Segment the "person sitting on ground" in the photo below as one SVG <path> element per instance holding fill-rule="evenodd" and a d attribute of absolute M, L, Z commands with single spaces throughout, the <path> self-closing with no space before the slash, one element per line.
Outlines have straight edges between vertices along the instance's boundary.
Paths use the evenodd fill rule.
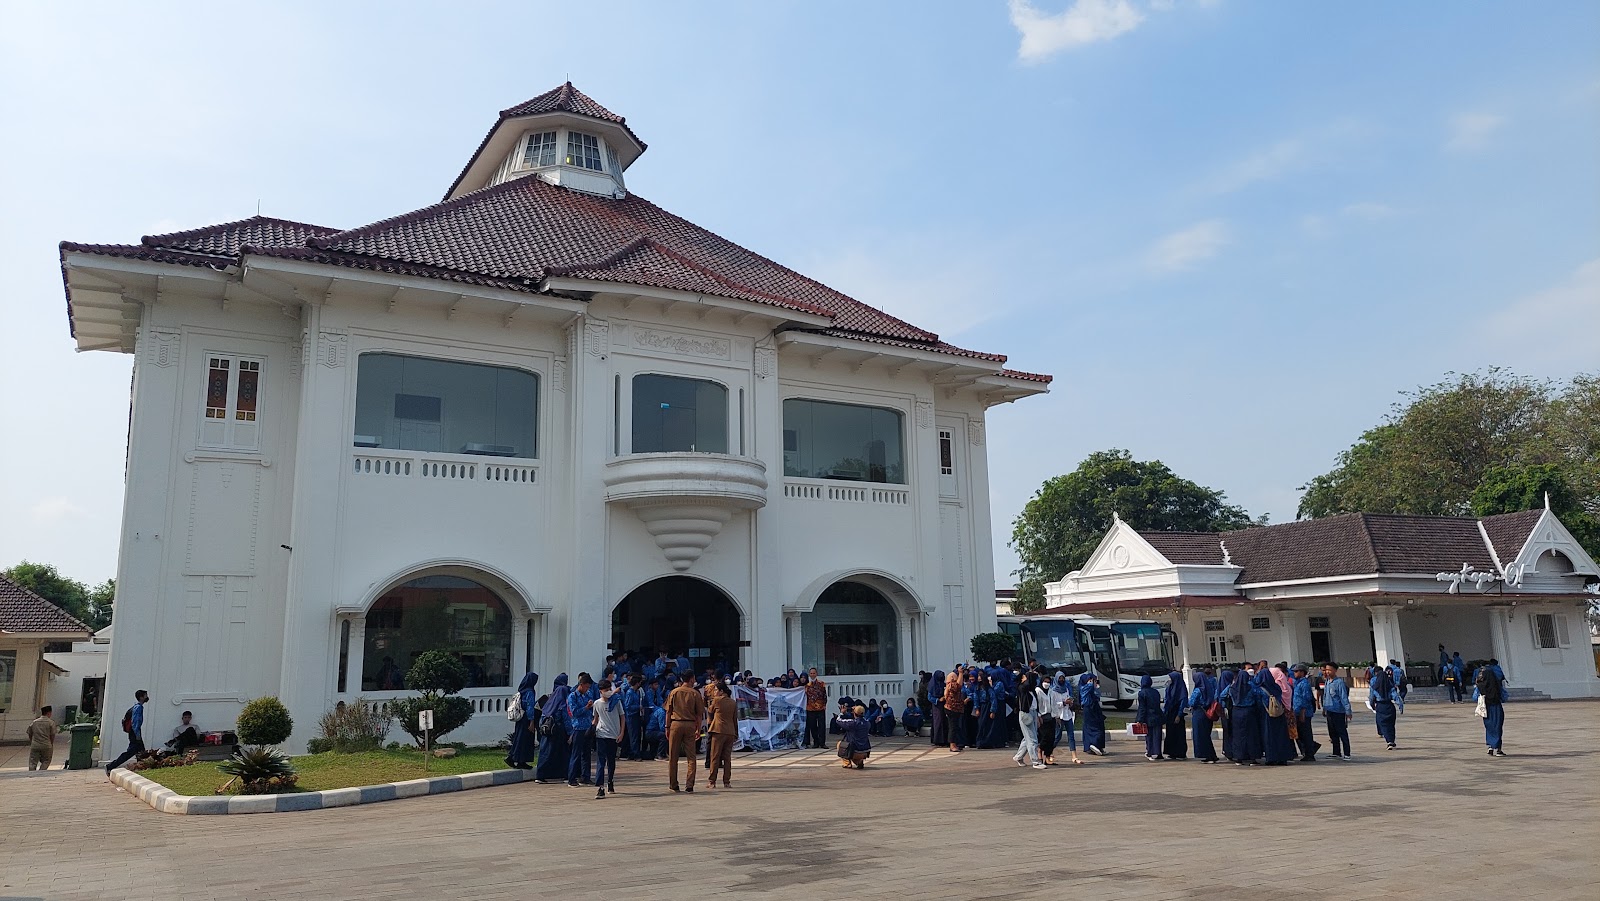
<path fill-rule="evenodd" d="M 907 736 L 921 737 L 921 730 L 923 723 L 922 711 L 915 698 L 906 698 L 906 704 L 901 715 L 901 723 Z"/>
<path fill-rule="evenodd" d="M 856 706 L 847 712 L 841 722 L 843 736 L 838 745 L 838 755 L 841 759 L 841 766 L 845 768 L 864 769 L 864 764 L 871 751 L 870 733 L 870 723 L 866 717 L 866 710 L 864 706 Z"/>
<path fill-rule="evenodd" d="M 884 737 L 893 737 L 895 733 L 895 718 L 893 710 L 889 702 L 885 699 L 879 701 L 880 716 L 879 714 L 880 734 Z"/>
<path fill-rule="evenodd" d="M 171 736 L 165 745 L 176 753 L 183 754 L 188 748 L 199 747 L 203 742 L 202 733 L 199 726 L 194 722 L 192 711 L 186 710 L 182 712 L 180 724 L 174 728 Z"/>
<path fill-rule="evenodd" d="M 666 712 L 662 699 L 658 698 L 650 711 L 649 717 L 645 724 L 643 733 L 644 743 L 644 759 L 666 759 Z"/>

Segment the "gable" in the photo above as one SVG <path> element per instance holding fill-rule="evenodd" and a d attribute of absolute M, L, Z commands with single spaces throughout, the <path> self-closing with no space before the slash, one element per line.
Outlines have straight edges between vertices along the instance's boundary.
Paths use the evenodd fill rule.
<path fill-rule="evenodd" d="M 1545 508 L 1531 530 L 1515 558 L 1507 563 L 1505 571 L 1508 583 L 1518 586 L 1527 585 L 1552 586 L 1574 576 L 1600 577 L 1600 567 L 1585 551 L 1566 527 L 1552 511 Z M 1561 557 L 1570 565 L 1570 570 L 1561 564 Z M 1548 556 L 1553 553 L 1561 556 Z"/>

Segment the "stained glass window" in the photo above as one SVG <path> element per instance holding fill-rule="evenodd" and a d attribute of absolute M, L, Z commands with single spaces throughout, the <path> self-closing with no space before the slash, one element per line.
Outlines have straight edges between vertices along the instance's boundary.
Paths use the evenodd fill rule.
<path fill-rule="evenodd" d="M 260 371 L 260 362 L 241 360 L 239 364 L 239 385 L 236 399 L 235 418 L 240 421 L 255 421 Z"/>
<path fill-rule="evenodd" d="M 206 418 L 225 420 L 229 387 L 231 359 L 210 357 L 206 404 Z"/>

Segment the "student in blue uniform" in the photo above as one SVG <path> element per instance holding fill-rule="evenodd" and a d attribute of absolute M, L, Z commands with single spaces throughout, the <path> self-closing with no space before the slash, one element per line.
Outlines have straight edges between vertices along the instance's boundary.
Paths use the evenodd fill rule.
<path fill-rule="evenodd" d="M 1218 699 L 1221 705 L 1220 720 L 1222 735 L 1222 755 L 1229 760 L 1234 760 L 1233 752 L 1232 721 L 1232 687 L 1239 674 L 1233 669 L 1225 669 L 1219 675 L 1218 690 Z"/>
<path fill-rule="evenodd" d="M 1195 758 L 1203 763 L 1214 764 L 1218 759 L 1212 737 L 1213 724 L 1207 712 L 1211 704 L 1217 700 L 1217 689 L 1216 678 L 1211 675 L 1208 669 L 1195 673 L 1195 684 L 1187 699 L 1191 720 L 1191 737 Z"/>
<path fill-rule="evenodd" d="M 626 726 L 622 742 L 624 758 L 631 761 L 640 759 L 642 752 L 643 716 L 646 710 L 642 688 L 642 677 L 637 674 L 631 674 L 626 677 L 618 694 Z"/>
<path fill-rule="evenodd" d="M 657 700 L 654 706 L 650 708 L 650 713 L 644 728 L 644 750 L 646 755 L 645 759 L 665 759 L 667 750 L 666 743 L 666 711 L 661 701 Z"/>
<path fill-rule="evenodd" d="M 1368 707 L 1374 712 L 1376 729 L 1385 742 L 1388 750 L 1397 750 L 1396 726 L 1398 714 L 1403 710 L 1403 702 L 1399 693 L 1399 689 L 1387 668 L 1378 667 L 1373 670 L 1369 684 Z"/>
<path fill-rule="evenodd" d="M 580 673 L 576 687 L 567 697 L 566 706 L 570 746 L 567 782 L 569 786 L 593 785 L 593 704 L 599 698 L 588 673 Z"/>
<path fill-rule="evenodd" d="M 540 784 L 566 780 L 570 762 L 570 745 L 568 735 L 568 717 L 566 713 L 566 702 L 570 692 L 568 675 L 562 672 L 556 678 L 550 695 L 539 711 L 541 724 L 548 720 L 550 724 L 549 734 L 541 738 L 534 780 Z"/>
<path fill-rule="evenodd" d="M 1254 765 L 1263 755 L 1263 726 L 1261 722 L 1265 715 L 1264 706 L 1266 702 L 1266 692 L 1258 685 L 1252 667 L 1246 667 L 1233 681 L 1228 694 L 1231 747 L 1233 760 L 1236 765 Z"/>
<path fill-rule="evenodd" d="M 879 702 L 880 713 L 879 717 L 880 733 L 883 737 L 894 737 L 896 725 L 894 712 L 888 701 L 884 699 Z"/>
<path fill-rule="evenodd" d="M 1296 719 L 1297 735 L 1296 741 L 1301 762 L 1315 762 L 1316 752 L 1322 746 L 1315 740 L 1312 726 L 1312 719 L 1316 710 L 1315 695 L 1308 668 L 1305 664 L 1297 664 L 1292 668 L 1294 678 L 1292 712 Z"/>
<path fill-rule="evenodd" d="M 1323 683 L 1322 705 L 1331 747 L 1331 758 L 1337 761 L 1347 761 L 1351 759 L 1348 725 L 1352 712 L 1348 695 L 1348 687 L 1343 678 L 1337 675 L 1337 669 L 1332 662 L 1325 662 L 1322 667 Z"/>
<path fill-rule="evenodd" d="M 1289 721 L 1292 716 L 1292 696 L 1286 697 L 1271 667 L 1261 667 L 1256 676 L 1256 682 L 1265 694 L 1262 735 L 1264 762 L 1270 766 L 1286 765 L 1295 755 L 1295 748 L 1289 734 Z M 1279 715 L 1273 716 L 1275 710 Z"/>
<path fill-rule="evenodd" d="M 1079 686 L 1080 712 L 1083 719 L 1083 744 L 1085 752 L 1098 756 L 1105 756 L 1105 716 L 1103 711 L 1097 677 L 1091 671 L 1080 675 Z"/>
<path fill-rule="evenodd" d="M 539 676 L 535 673 L 528 671 L 518 685 L 518 700 L 524 715 L 512 723 L 511 746 L 505 759 L 508 766 L 520 769 L 533 769 L 529 761 L 535 757 L 538 741 L 537 728 L 540 717 L 536 687 Z"/>
<path fill-rule="evenodd" d="M 1140 688 L 1136 696 L 1136 708 L 1135 721 L 1145 726 L 1146 731 L 1145 738 L 1146 758 L 1150 761 L 1159 761 L 1163 759 L 1163 733 L 1164 715 L 1161 695 L 1153 686 L 1153 679 L 1148 675 L 1142 675 L 1140 681 Z"/>
<path fill-rule="evenodd" d="M 921 708 L 916 702 L 916 698 L 906 698 L 906 704 L 901 715 L 901 723 L 907 735 L 921 737 L 921 730 L 923 723 L 923 717 Z"/>
<path fill-rule="evenodd" d="M 1163 755 L 1170 760 L 1185 760 L 1188 755 L 1188 741 L 1185 732 L 1184 716 L 1187 710 L 1188 688 L 1180 671 L 1174 670 L 1169 673 L 1169 682 L 1165 690 L 1163 703 L 1164 729 Z"/>
<path fill-rule="evenodd" d="M 1503 676 L 1497 664 L 1481 667 L 1474 684 L 1473 701 L 1482 703 L 1481 707 L 1485 731 L 1485 738 L 1489 756 L 1505 757 L 1502 746 L 1504 719 L 1504 703 L 1507 697 Z"/>

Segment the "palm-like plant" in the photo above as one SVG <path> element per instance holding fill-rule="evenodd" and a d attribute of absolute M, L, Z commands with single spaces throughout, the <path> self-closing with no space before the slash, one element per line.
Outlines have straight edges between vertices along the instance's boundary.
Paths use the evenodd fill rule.
<path fill-rule="evenodd" d="M 268 747 L 247 747 L 236 751 L 229 759 L 218 765 L 218 770 L 229 775 L 236 777 L 246 784 L 277 778 L 285 778 L 295 775 L 295 770 L 288 757 L 278 750 Z"/>

